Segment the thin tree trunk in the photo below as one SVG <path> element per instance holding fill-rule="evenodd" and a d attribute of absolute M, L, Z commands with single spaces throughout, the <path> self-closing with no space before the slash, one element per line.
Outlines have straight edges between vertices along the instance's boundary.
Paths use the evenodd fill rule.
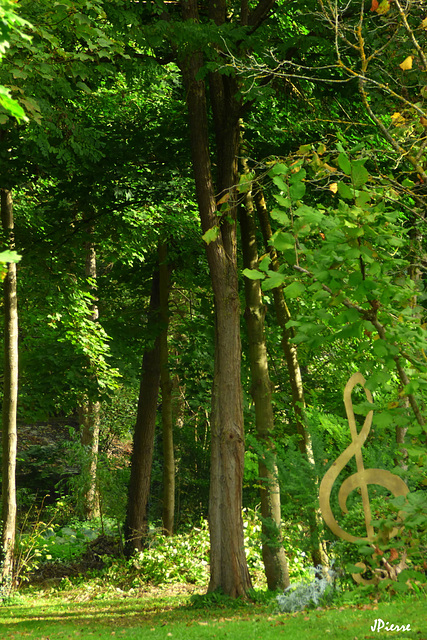
<path fill-rule="evenodd" d="M 250 364 L 252 383 L 251 391 L 255 406 L 256 428 L 259 440 L 263 448 L 263 456 L 259 460 L 259 471 L 263 542 L 262 552 L 268 588 L 272 590 L 288 588 L 289 584 L 288 564 L 283 546 L 281 526 L 281 513 L 280 490 L 277 472 L 276 456 L 272 439 L 274 424 L 274 417 L 272 403 L 272 386 L 269 375 L 267 353 L 264 329 L 265 308 L 263 304 L 260 281 L 245 278 L 245 294 L 246 304 L 245 317 L 248 331 Z M 246 191 L 240 214 L 240 220 L 244 268 L 256 269 L 258 265 L 258 257 L 254 216 L 254 210 L 251 191 Z M 247 163 L 243 160 L 244 172 L 248 174 Z"/>
<path fill-rule="evenodd" d="M 169 309 L 168 305 L 170 289 L 170 269 L 167 263 L 167 247 L 165 243 L 160 243 L 159 248 L 160 309 L 161 332 L 160 337 L 160 357 L 161 377 L 160 381 L 162 398 L 162 425 L 163 447 L 163 499 L 162 520 L 164 533 L 172 536 L 174 524 L 175 498 L 175 468 L 172 405 L 172 382 L 169 368 L 168 343 Z"/>
<path fill-rule="evenodd" d="M 242 507 L 242 492 L 244 453 L 244 440 L 242 394 L 240 374 L 240 307 L 238 291 L 236 244 L 236 224 L 218 220 L 210 161 L 205 87 L 204 82 L 195 78 L 203 64 L 202 53 L 195 52 L 189 54 L 181 64 L 187 97 L 193 167 L 195 178 L 196 192 L 203 233 L 216 228 L 218 236 L 206 246 L 215 304 L 215 354 L 211 425 L 211 467 L 209 517 L 211 549 L 210 566 L 211 572 L 209 590 L 222 589 L 224 593 L 232 597 L 243 596 L 252 587 L 244 550 Z M 185 19 L 198 21 L 196 0 L 182 1 L 183 15 Z"/>
<path fill-rule="evenodd" d="M 15 535 L 16 529 L 16 479 L 17 427 L 16 423 L 18 390 L 18 327 L 16 263 L 7 263 L 7 274 L 4 281 L 4 304 L 5 324 L 4 347 L 4 387 L 2 421 L 2 539 L 0 562 L 0 599 L 8 596 L 13 588 Z M 10 190 L 1 189 L 1 211 L 2 227 L 9 240 L 9 248 L 14 249 L 13 227 L 14 229 L 12 195 Z"/>
<path fill-rule="evenodd" d="M 131 463 L 131 471 L 125 528 L 125 552 L 129 557 L 135 550 L 142 551 L 147 533 L 148 517 L 147 509 L 150 491 L 156 417 L 161 373 L 160 366 L 160 337 L 158 333 L 158 326 L 160 299 L 159 273 L 156 269 L 153 279 L 148 320 L 148 331 L 151 336 L 157 333 L 153 347 L 144 352 L 136 423 L 133 441 L 133 449 Z"/>
<path fill-rule="evenodd" d="M 293 410 L 294 412 L 296 429 L 299 436 L 298 445 L 301 453 L 305 456 L 313 469 L 315 464 L 311 438 L 305 423 L 305 400 L 301 372 L 298 359 L 297 346 L 290 340 L 294 337 L 292 329 L 288 329 L 286 325 L 291 318 L 281 287 L 274 287 L 273 292 L 277 321 L 282 330 L 282 339 L 281 343 L 286 360 L 291 389 Z M 313 508 L 308 514 L 310 532 L 312 543 L 311 553 L 314 565 L 328 566 L 328 557 L 320 535 L 324 527 L 319 508 Z M 266 250 L 270 252 L 270 256 L 272 260 L 271 267 L 274 271 L 279 269 L 277 252 L 269 243 L 272 233 L 267 209 L 261 188 L 258 186 L 254 193 L 254 200 Z M 319 486 L 318 478 L 314 477 L 315 487 Z"/>
<path fill-rule="evenodd" d="M 89 480 L 87 492 L 84 497 L 84 508 L 85 518 L 89 520 L 100 517 L 100 506 L 99 493 L 97 481 L 97 475 L 99 444 L 100 424 L 100 402 L 88 400 L 81 405 L 78 410 L 81 432 L 81 444 L 85 447 L 88 458 L 88 462 L 86 471 Z"/>
<path fill-rule="evenodd" d="M 89 478 L 88 489 L 84 497 L 84 507 L 85 517 L 89 520 L 100 516 L 100 509 L 99 492 L 97 484 L 97 472 L 99 445 L 100 423 L 100 413 L 101 405 L 99 401 L 94 401 L 86 399 L 79 408 L 79 415 L 81 430 L 81 443 L 86 449 L 88 456 L 88 466 L 86 470 Z M 90 279 L 90 288 L 92 295 L 96 295 L 96 283 L 97 273 L 96 252 L 94 242 L 91 240 L 85 243 L 86 258 L 85 265 L 85 274 L 86 278 Z M 99 311 L 96 298 L 93 299 L 90 312 L 90 320 L 95 323 L 99 320 Z M 88 231 L 89 234 L 93 234 L 92 226 Z"/>

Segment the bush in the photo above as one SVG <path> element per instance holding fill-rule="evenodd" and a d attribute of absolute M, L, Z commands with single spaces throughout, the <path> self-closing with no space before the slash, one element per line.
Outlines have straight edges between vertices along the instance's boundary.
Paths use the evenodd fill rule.
<path fill-rule="evenodd" d="M 309 571 L 309 577 L 295 584 L 291 585 L 285 590 L 283 595 L 278 595 L 276 599 L 280 613 L 292 613 L 312 606 L 316 606 L 329 600 L 336 588 L 335 581 L 337 574 L 333 569 L 326 570 L 320 565 L 317 567 L 311 567 Z"/>
<path fill-rule="evenodd" d="M 141 578 L 144 582 L 150 582 L 157 585 L 162 583 L 185 582 L 196 584 L 205 584 L 208 579 L 209 551 L 210 546 L 207 522 L 202 520 L 200 528 L 194 528 L 191 532 L 184 534 L 179 534 L 169 537 L 162 535 L 153 529 L 148 547 L 133 557 L 132 566 L 142 573 Z"/>

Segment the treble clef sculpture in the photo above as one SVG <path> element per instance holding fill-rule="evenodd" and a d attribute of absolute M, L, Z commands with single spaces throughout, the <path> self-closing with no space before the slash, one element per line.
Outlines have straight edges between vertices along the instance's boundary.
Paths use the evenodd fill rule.
<path fill-rule="evenodd" d="M 319 500 L 321 512 L 324 520 L 333 533 L 345 540 L 355 542 L 363 540 L 370 541 L 374 540 L 374 531 L 371 521 L 371 513 L 368 490 L 368 484 L 375 484 L 387 488 L 395 497 L 404 496 L 410 491 L 402 479 L 388 471 L 380 469 L 365 469 L 362 454 L 362 447 L 365 442 L 371 427 L 373 411 L 369 411 L 362 427 L 358 433 L 351 398 L 352 390 L 357 384 L 361 384 L 368 400 L 372 405 L 373 401 L 371 393 L 365 386 L 366 380 L 360 373 L 354 373 L 347 382 L 344 392 L 344 402 L 352 439 L 351 443 L 329 468 L 322 480 L 319 490 Z M 356 462 L 357 472 L 349 476 L 342 484 L 339 490 L 338 497 L 339 506 L 344 513 L 348 512 L 346 505 L 349 494 L 356 488 L 360 488 L 367 536 L 363 538 L 352 535 L 340 527 L 333 514 L 330 504 L 330 494 L 333 486 L 340 473 L 354 455 Z M 390 537 L 396 534 L 397 528 L 390 532 Z"/>

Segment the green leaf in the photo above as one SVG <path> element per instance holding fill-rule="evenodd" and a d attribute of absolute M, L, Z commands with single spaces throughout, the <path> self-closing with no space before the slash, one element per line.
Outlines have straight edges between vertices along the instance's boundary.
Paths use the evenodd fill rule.
<path fill-rule="evenodd" d="M 300 200 L 305 194 L 306 190 L 306 186 L 304 182 L 299 181 L 290 185 L 289 190 L 289 194 L 291 198 L 293 201 Z"/>
<path fill-rule="evenodd" d="M 202 236 L 202 239 L 209 245 L 211 242 L 216 240 L 220 234 L 220 230 L 219 226 L 215 226 L 207 230 Z"/>
<path fill-rule="evenodd" d="M 356 205 L 360 207 L 362 207 L 368 203 L 371 199 L 371 195 L 369 192 L 363 191 L 361 192 L 360 192 L 356 199 Z"/>
<path fill-rule="evenodd" d="M 373 348 L 374 353 L 378 356 L 383 357 L 388 355 L 388 350 L 387 345 L 385 341 L 381 339 L 379 339 L 374 341 Z"/>
<path fill-rule="evenodd" d="M 360 160 L 356 160 L 351 163 L 351 173 L 354 186 L 357 188 L 361 186 L 367 182 L 369 178 L 369 173 L 364 166 L 366 159 L 362 159 Z"/>
<path fill-rule="evenodd" d="M 272 177 L 272 176 L 281 175 L 285 176 L 289 171 L 289 167 L 284 164 L 278 163 L 273 166 L 269 172 L 269 176 Z"/>
<path fill-rule="evenodd" d="M 274 195 L 274 197 L 279 204 L 284 207 L 289 208 L 291 205 L 291 200 L 288 198 L 286 198 L 281 195 Z"/>
<path fill-rule="evenodd" d="M 306 170 L 302 168 L 301 168 L 296 172 L 291 174 L 290 178 L 290 182 L 291 184 L 295 183 L 300 182 L 306 177 Z"/>
<path fill-rule="evenodd" d="M 337 187 L 338 185 L 338 192 L 343 198 L 351 200 L 354 198 L 354 193 L 352 189 L 345 183 L 341 181 L 339 181 Z"/>
<path fill-rule="evenodd" d="M 284 226 L 288 226 L 290 224 L 290 220 L 287 214 L 287 213 L 280 209 L 276 208 L 272 210 L 270 214 L 272 218 L 280 223 L 280 224 Z"/>
<path fill-rule="evenodd" d="M 269 277 L 264 280 L 261 286 L 263 291 L 267 291 L 282 285 L 285 277 L 282 273 L 271 271 L 269 271 L 268 274 Z"/>
<path fill-rule="evenodd" d="M 280 231 L 274 234 L 271 239 L 270 242 L 274 247 L 280 251 L 284 251 L 285 250 L 294 248 L 295 244 L 295 239 L 291 234 Z"/>
<path fill-rule="evenodd" d="M 251 189 L 252 185 L 252 181 L 254 177 L 254 173 L 247 173 L 249 174 L 244 174 L 240 176 L 239 184 L 238 187 L 238 191 L 241 193 L 245 193 L 249 191 Z"/>
<path fill-rule="evenodd" d="M 270 265 L 272 261 L 270 257 L 271 256 L 266 256 L 260 261 L 259 266 L 260 271 L 267 273 L 269 266 Z"/>
<path fill-rule="evenodd" d="M 392 413 L 388 411 L 383 411 L 380 413 L 376 413 L 374 414 L 374 418 L 375 426 L 384 429 L 388 428 L 392 423 L 393 425 L 394 417 L 393 413 Z"/>
<path fill-rule="evenodd" d="M 242 273 L 246 277 L 252 280 L 261 280 L 265 278 L 265 274 L 255 269 L 249 269 L 245 268 Z"/>
<path fill-rule="evenodd" d="M 0 255 L 0 263 L 16 263 L 20 261 L 21 260 L 21 256 L 16 252 L 7 250 L 8 251 L 1 252 Z"/>
<path fill-rule="evenodd" d="M 296 298 L 302 295 L 306 288 L 301 282 L 295 281 L 283 289 L 283 294 L 288 298 Z"/>
<path fill-rule="evenodd" d="M 415 185 L 415 183 L 411 180 L 409 178 L 405 178 L 402 182 L 402 186 L 406 187 L 404 188 L 412 189 Z"/>
<path fill-rule="evenodd" d="M 273 181 L 276 186 L 282 191 L 287 192 L 288 188 L 287 184 L 284 182 L 280 176 L 274 176 Z"/>
<path fill-rule="evenodd" d="M 350 161 L 348 157 L 345 153 L 340 153 L 338 157 L 338 164 L 341 170 L 347 175 L 351 175 L 351 171 L 352 167 Z"/>
<path fill-rule="evenodd" d="M 302 205 L 295 210 L 294 214 L 303 218 L 305 224 L 315 224 L 317 225 L 321 223 L 324 217 L 323 212 L 306 205 Z"/>

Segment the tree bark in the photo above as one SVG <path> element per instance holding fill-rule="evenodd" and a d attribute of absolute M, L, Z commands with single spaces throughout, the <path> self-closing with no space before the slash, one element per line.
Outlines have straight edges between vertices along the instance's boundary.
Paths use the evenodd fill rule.
<path fill-rule="evenodd" d="M 175 494 L 175 467 L 172 408 L 172 382 L 169 368 L 168 339 L 169 317 L 170 268 L 167 262 L 167 247 L 165 243 L 161 243 L 158 250 L 159 258 L 160 314 L 161 331 L 160 338 L 160 358 L 161 376 L 160 381 L 162 401 L 163 471 L 163 495 L 162 516 L 163 530 L 166 535 L 172 535 L 174 526 Z"/>
<path fill-rule="evenodd" d="M 81 443 L 85 448 L 88 455 L 88 463 L 86 471 L 88 475 L 88 488 L 84 498 L 84 509 L 85 517 L 89 520 L 100 516 L 100 505 L 99 492 L 97 484 L 97 472 L 99 445 L 100 423 L 100 415 L 101 405 L 99 401 L 94 401 L 86 399 L 78 409 L 81 431 Z M 96 251 L 94 242 L 91 240 L 85 243 L 86 258 L 85 263 L 85 275 L 89 280 L 89 287 L 92 294 L 96 294 L 96 284 L 97 272 Z M 90 320 L 95 323 L 99 320 L 99 311 L 97 302 L 95 297 L 92 303 L 90 313 Z M 88 231 L 89 234 L 93 234 L 92 226 Z"/>
<path fill-rule="evenodd" d="M 205 86 L 203 81 L 195 79 L 203 63 L 203 57 L 200 52 L 189 53 L 181 63 L 187 98 L 192 158 L 198 204 L 203 232 L 216 228 L 218 234 L 216 239 L 209 242 L 206 248 L 214 296 L 215 314 L 215 350 L 214 379 L 212 392 L 211 439 L 211 465 L 209 518 L 211 547 L 209 592 L 219 589 L 231 597 L 244 596 L 251 587 L 251 583 L 244 550 L 242 507 L 242 492 L 244 453 L 244 441 L 242 393 L 240 374 L 240 308 L 238 288 L 236 242 L 236 222 L 218 219 L 210 160 Z M 184 20 L 198 20 L 196 0 L 182 1 Z M 220 175 L 232 176 L 236 161 L 233 156 L 231 168 L 225 166 L 231 156 L 228 152 L 223 167 L 218 168 Z M 221 178 L 220 190 L 231 186 L 229 177 Z"/>
<path fill-rule="evenodd" d="M 303 385 L 296 344 L 292 343 L 293 333 L 292 329 L 288 329 L 286 325 L 291 318 L 281 287 L 274 287 L 273 294 L 277 321 L 282 330 L 282 339 L 281 344 L 286 359 L 292 397 L 292 403 L 295 419 L 296 430 L 299 436 L 298 445 L 301 453 L 308 461 L 313 469 L 315 464 L 311 438 L 305 420 L 305 402 Z M 328 566 L 328 559 L 325 547 L 321 539 L 321 533 L 323 529 L 322 517 L 318 508 L 313 508 L 308 514 L 309 525 L 312 542 L 311 547 L 311 555 L 315 566 L 321 565 Z M 269 251 L 272 262 L 270 267 L 274 270 L 278 270 L 279 266 L 277 253 L 269 243 L 272 233 L 267 209 L 261 188 L 258 186 L 254 194 L 255 204 L 266 251 Z M 314 477 L 315 486 L 318 486 L 318 478 Z"/>
<path fill-rule="evenodd" d="M 136 423 L 133 441 L 133 447 L 131 463 L 131 471 L 125 527 L 125 552 L 128 557 L 136 550 L 142 551 L 147 533 L 148 517 L 147 509 L 150 492 L 152 462 L 154 446 L 155 425 L 161 373 L 160 366 L 160 337 L 158 331 L 158 326 L 160 299 L 160 290 L 159 273 L 156 269 L 153 278 L 148 320 L 148 330 L 151 335 L 156 334 L 153 347 L 144 352 Z"/>
<path fill-rule="evenodd" d="M 259 440 L 263 448 L 263 456 L 259 460 L 259 471 L 263 542 L 262 552 L 268 588 L 272 590 L 288 588 L 289 584 L 288 565 L 284 548 L 281 527 L 281 512 L 280 489 L 277 472 L 276 456 L 272 440 L 274 427 L 274 417 L 272 403 L 272 384 L 269 376 L 267 352 L 264 329 L 265 308 L 262 299 L 260 280 L 245 279 L 245 295 L 246 303 L 245 316 L 248 334 L 250 364 L 252 383 L 251 391 L 255 406 L 256 428 Z M 256 228 L 254 218 L 254 210 L 251 191 L 245 193 L 244 201 L 240 213 L 240 221 L 244 268 L 256 269 L 258 265 L 258 256 L 256 240 Z M 243 160 L 244 172 L 248 174 L 247 163 Z"/>
<path fill-rule="evenodd" d="M 4 304 L 5 324 L 4 347 L 4 389 L 2 419 L 2 540 L 0 563 L 0 598 L 6 598 L 12 590 L 14 573 L 14 554 L 16 523 L 16 477 L 17 429 L 16 419 L 17 415 L 18 383 L 18 324 L 16 263 L 7 263 L 7 274 L 4 281 Z M 14 248 L 13 230 L 14 226 L 13 215 L 13 203 L 11 191 L 6 189 L 1 189 L 1 215 L 3 230 L 8 237 L 10 250 Z"/>

